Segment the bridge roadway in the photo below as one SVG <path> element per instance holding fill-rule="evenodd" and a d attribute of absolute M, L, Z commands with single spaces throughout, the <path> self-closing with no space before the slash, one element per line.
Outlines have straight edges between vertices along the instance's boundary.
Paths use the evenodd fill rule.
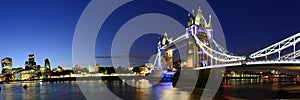
<path fill-rule="evenodd" d="M 199 67 L 193 69 L 195 70 L 199 70 L 215 68 L 219 68 L 234 69 L 244 70 L 251 69 L 258 69 L 256 70 L 263 69 L 268 69 L 285 70 L 299 70 L 300 72 L 300 60 L 269 60 L 267 61 L 259 61 L 243 62 L 245 63 L 240 62 L 224 64 L 220 64 L 211 66 Z"/>

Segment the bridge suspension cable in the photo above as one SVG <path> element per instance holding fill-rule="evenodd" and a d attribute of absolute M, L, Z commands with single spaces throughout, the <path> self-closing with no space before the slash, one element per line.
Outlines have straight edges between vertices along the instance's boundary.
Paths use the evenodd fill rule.
<path fill-rule="evenodd" d="M 230 52 L 226 49 L 224 48 L 220 45 L 213 39 L 212 38 L 212 43 L 216 46 L 219 51 L 225 54 L 231 55 L 235 55 L 234 54 Z"/>
<path fill-rule="evenodd" d="M 218 61 L 225 62 L 234 62 L 243 60 L 242 57 L 238 56 L 229 55 L 225 53 L 222 53 L 212 49 L 211 48 L 206 46 L 205 44 L 200 41 L 198 37 L 194 34 L 192 34 L 192 35 L 195 40 L 197 44 L 205 53 L 206 54 L 210 57 Z M 211 54 L 209 53 L 212 52 Z"/>

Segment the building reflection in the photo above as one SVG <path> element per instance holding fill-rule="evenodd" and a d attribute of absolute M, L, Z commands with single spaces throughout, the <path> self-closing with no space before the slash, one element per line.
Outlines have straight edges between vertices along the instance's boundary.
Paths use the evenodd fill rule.
<path fill-rule="evenodd" d="M 103 80 L 103 81 L 106 85 L 110 91 L 111 91 L 120 98 L 127 99 L 131 99 L 146 100 L 150 99 L 154 100 L 163 99 L 177 99 L 181 98 L 182 99 L 186 99 L 189 97 L 190 93 L 183 90 L 182 91 L 172 86 L 172 82 L 160 82 L 156 84 L 152 85 L 150 81 L 145 79 L 137 80 L 131 79 L 127 80 L 123 79 L 124 80 Z"/>
<path fill-rule="evenodd" d="M 76 82 L 46 82 L 42 83 L 38 82 L 17 82 L 13 83 L 5 84 L 0 84 L 1 88 L 0 96 L 0 100 L 35 100 L 56 99 L 72 99 L 70 100 L 77 99 L 85 99 L 84 95 L 81 92 L 78 86 L 76 86 Z M 26 85 L 29 87 L 26 89 L 24 89 L 23 86 Z"/>

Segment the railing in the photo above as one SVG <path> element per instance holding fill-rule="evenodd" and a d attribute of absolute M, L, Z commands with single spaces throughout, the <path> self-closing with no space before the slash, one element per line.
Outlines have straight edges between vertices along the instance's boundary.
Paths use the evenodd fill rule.
<path fill-rule="evenodd" d="M 194 70 L 198 70 L 207 69 L 216 68 L 229 67 L 236 66 L 240 66 L 243 64 L 240 62 L 236 62 L 238 63 L 233 63 L 223 64 L 208 66 L 200 67 L 194 68 Z"/>
<path fill-rule="evenodd" d="M 259 61 L 255 61 L 247 62 L 246 65 L 253 65 L 268 64 L 300 64 L 300 60 L 296 59 L 298 60 L 273 60 Z"/>

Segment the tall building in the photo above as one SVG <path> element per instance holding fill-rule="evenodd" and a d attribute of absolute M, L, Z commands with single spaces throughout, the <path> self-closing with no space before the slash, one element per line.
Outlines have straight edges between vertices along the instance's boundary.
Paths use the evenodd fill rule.
<path fill-rule="evenodd" d="M 41 66 L 40 65 L 36 65 L 36 70 L 40 70 Z"/>
<path fill-rule="evenodd" d="M 160 62 L 163 62 L 160 64 L 163 64 L 161 65 L 165 67 L 161 67 L 163 70 L 172 69 L 173 65 L 173 58 L 172 60 L 173 56 L 173 53 L 172 48 L 168 48 L 163 50 L 165 52 L 161 52 L 163 53 L 161 54 L 164 60 L 160 60 Z M 168 36 L 166 32 L 165 31 L 164 36 L 161 37 L 159 43 L 158 42 L 159 47 L 163 47 L 167 45 L 169 45 L 169 44 L 172 40 L 168 38 Z"/>
<path fill-rule="evenodd" d="M 186 59 L 184 63 L 183 63 L 185 67 L 201 67 L 211 65 L 215 62 L 212 57 L 209 57 L 209 55 L 212 55 L 212 51 L 206 52 L 203 50 L 208 48 L 202 48 L 198 46 L 197 42 L 194 37 L 194 36 L 198 38 L 206 47 L 210 47 L 210 48 L 214 47 L 211 44 L 213 38 L 212 19 L 210 15 L 208 22 L 204 17 L 204 16 L 200 7 L 199 8 L 196 15 L 194 10 L 193 9 L 192 14 L 188 13 L 188 19 L 186 24 L 186 28 L 185 39 L 181 39 L 186 43 L 180 43 L 181 40 L 177 40 L 175 45 L 174 41 L 177 39 L 172 40 L 172 38 L 168 38 L 168 35 L 165 33 L 163 37 L 159 39 L 158 46 L 158 57 L 157 55 L 158 63 L 158 70 L 163 70 L 167 69 L 162 67 L 168 67 L 168 69 L 172 69 L 173 65 L 173 51 L 177 49 L 179 49 L 174 45 L 180 46 L 178 45 L 186 44 Z M 183 38 L 184 37 L 180 37 L 179 39 Z"/>
<path fill-rule="evenodd" d="M 9 57 L 2 59 L 1 61 L 2 69 L 2 73 L 5 74 L 12 74 L 12 58 L 7 58 Z"/>
<path fill-rule="evenodd" d="M 48 58 L 46 58 L 45 61 L 45 67 L 44 65 L 46 72 L 50 72 L 51 70 L 50 62 Z"/>
<path fill-rule="evenodd" d="M 36 67 L 36 63 L 34 59 L 34 57 L 35 59 L 34 54 L 29 54 L 28 59 L 29 60 L 25 62 L 25 69 L 28 70 L 36 70 L 37 68 Z"/>
<path fill-rule="evenodd" d="M 211 47 L 211 40 L 213 37 L 212 20 L 211 16 L 209 16 L 209 20 L 207 24 L 207 20 L 204 17 L 204 16 L 200 7 L 199 8 L 197 12 L 197 14 L 195 17 L 194 10 L 192 16 L 190 14 L 188 15 L 189 19 L 189 20 L 187 23 L 187 28 L 191 27 L 191 29 L 188 29 L 186 33 L 196 33 L 196 35 L 201 41 L 202 42 L 206 44 L 206 46 Z M 197 67 L 211 65 L 213 64 L 213 59 L 208 56 L 201 48 L 196 45 L 196 41 L 192 38 L 188 38 L 187 41 L 187 58 L 186 62 L 187 62 L 186 66 L 189 67 Z M 201 30 L 198 32 L 194 31 L 195 29 L 197 30 Z M 212 54 L 212 52 L 207 52 L 210 54 Z"/>

